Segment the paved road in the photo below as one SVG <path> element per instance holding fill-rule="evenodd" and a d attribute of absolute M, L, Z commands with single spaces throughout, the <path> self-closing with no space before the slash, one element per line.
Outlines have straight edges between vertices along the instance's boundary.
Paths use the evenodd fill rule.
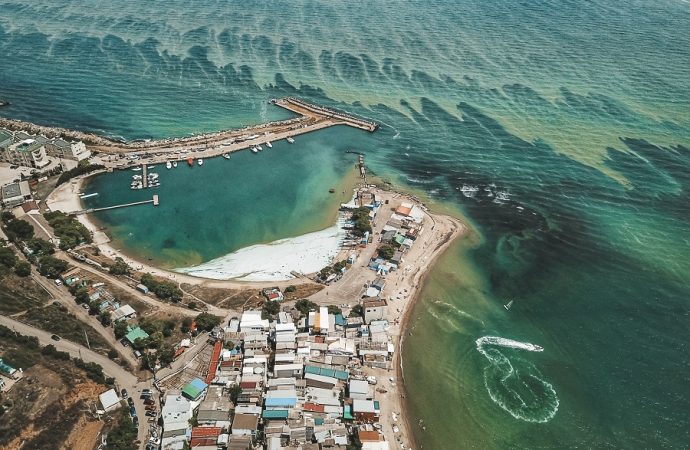
<path fill-rule="evenodd" d="M 94 316 L 90 316 L 87 311 L 75 303 L 74 299 L 65 286 L 57 286 L 53 281 L 42 277 L 32 266 L 32 276 L 33 280 L 49 293 L 52 298 L 59 301 L 61 305 L 65 306 L 70 313 L 74 315 L 82 322 L 89 325 L 88 326 L 106 340 L 119 354 L 121 359 L 125 361 L 133 368 L 138 367 L 139 363 L 130 350 L 122 346 L 115 337 L 111 329 L 102 326 Z"/>
<path fill-rule="evenodd" d="M 0 325 L 5 326 L 22 335 L 37 337 L 41 345 L 53 344 L 58 350 L 69 353 L 73 357 L 78 357 L 85 361 L 99 364 L 106 375 L 115 378 L 118 392 L 124 387 L 133 398 L 140 423 L 138 434 L 138 439 L 143 443 L 147 435 L 148 424 L 143 403 L 139 398 L 139 394 L 143 388 L 151 388 L 150 381 L 141 382 L 132 374 L 108 358 L 80 345 L 65 339 L 56 341 L 51 338 L 52 334 L 43 330 L 36 328 L 5 316 L 0 315 Z"/>

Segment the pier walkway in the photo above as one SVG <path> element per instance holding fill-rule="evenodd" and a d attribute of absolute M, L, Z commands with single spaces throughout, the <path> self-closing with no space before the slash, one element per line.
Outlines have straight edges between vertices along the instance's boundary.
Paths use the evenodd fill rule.
<path fill-rule="evenodd" d="M 73 214 L 77 215 L 86 214 L 102 211 L 115 209 L 128 207 L 152 203 L 154 206 L 158 206 L 159 202 L 158 195 L 154 195 L 154 196 L 151 200 L 147 200 L 123 204 L 97 208 L 93 208 L 76 211 Z"/>

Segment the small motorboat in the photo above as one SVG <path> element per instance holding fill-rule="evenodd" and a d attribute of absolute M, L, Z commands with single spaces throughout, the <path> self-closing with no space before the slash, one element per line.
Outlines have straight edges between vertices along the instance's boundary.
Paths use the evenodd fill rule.
<path fill-rule="evenodd" d="M 510 300 L 508 303 L 503 305 L 506 310 L 510 310 L 510 307 L 511 309 L 513 302 L 514 304 L 514 300 Z"/>
<path fill-rule="evenodd" d="M 226 153 L 222 155 L 222 157 L 228 160 L 230 159 L 230 154 L 228 153 Z"/>
<path fill-rule="evenodd" d="M 258 145 L 256 146 L 259 151 L 261 151 L 264 149 L 260 146 L 262 145 Z"/>
<path fill-rule="evenodd" d="M 194 165 L 194 158 L 190 157 L 187 160 L 188 165 L 191 167 Z"/>
<path fill-rule="evenodd" d="M 258 149 L 256 146 L 252 146 L 254 147 L 251 147 L 251 151 L 256 154 L 256 152 L 257 154 L 259 150 Z"/>
<path fill-rule="evenodd" d="M 176 168 L 178 164 L 177 161 L 173 161 L 172 164 L 174 168 Z"/>
<path fill-rule="evenodd" d="M 203 165 L 203 159 L 201 158 L 200 157 L 197 161 L 197 162 L 199 166 Z"/>
<path fill-rule="evenodd" d="M 268 142 L 265 142 L 265 144 L 268 148 L 272 148 L 272 143 L 270 141 L 266 141 Z"/>
<path fill-rule="evenodd" d="M 131 170 L 133 171 L 140 171 L 143 169 L 140 167 L 136 167 Z"/>
<path fill-rule="evenodd" d="M 289 137 L 286 139 L 288 143 L 292 144 L 296 141 L 291 137 Z"/>
<path fill-rule="evenodd" d="M 172 168 L 172 163 L 169 161 L 167 161 L 166 164 L 166 169 L 168 169 L 168 170 Z"/>

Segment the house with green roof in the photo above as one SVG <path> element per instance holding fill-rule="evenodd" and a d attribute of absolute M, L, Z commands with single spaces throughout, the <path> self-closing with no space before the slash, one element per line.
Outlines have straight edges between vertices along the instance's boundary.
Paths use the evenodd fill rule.
<path fill-rule="evenodd" d="M 125 339 L 131 343 L 132 345 L 138 339 L 145 339 L 149 337 L 149 335 L 143 330 L 139 327 L 136 327 L 132 329 L 130 327 L 130 331 L 125 335 Z"/>

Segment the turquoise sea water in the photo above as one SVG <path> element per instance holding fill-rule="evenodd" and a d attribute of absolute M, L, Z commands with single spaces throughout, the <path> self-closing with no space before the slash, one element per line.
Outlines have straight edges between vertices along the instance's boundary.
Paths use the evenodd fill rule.
<path fill-rule="evenodd" d="M 122 240 L 161 260 L 204 259 L 258 239 L 273 239 L 303 227 L 316 228 L 326 221 L 304 205 L 312 196 L 328 205 L 322 190 L 339 180 L 350 162 L 341 152 L 350 146 L 363 149 L 374 172 L 427 194 L 441 207 L 464 214 L 478 233 L 452 248 L 435 269 L 414 312 L 404 353 L 410 415 L 427 427 L 414 429 L 423 448 L 684 448 L 690 440 L 689 350 L 690 206 L 690 4 L 681 0 L 500 2 L 467 0 L 428 2 L 289 2 L 74 1 L 64 6 L 43 0 L 0 2 L 0 96 L 13 102 L 1 115 L 96 131 L 129 139 L 191 134 L 285 117 L 265 103 L 269 98 L 290 93 L 381 121 L 383 128 L 373 135 L 336 129 L 303 138 L 304 147 L 237 156 L 175 174 L 187 189 L 164 182 L 161 190 L 186 207 L 128 209 L 127 221 L 152 224 L 150 234 L 132 237 L 118 215 L 102 218 Z M 233 215 L 212 206 L 237 207 L 250 225 L 256 210 L 265 217 L 257 234 L 227 237 L 247 225 L 233 223 Z M 129 196 L 117 175 L 96 180 L 101 195 Z M 266 176 L 279 177 L 287 177 L 278 195 L 257 193 Z M 264 214 L 282 201 L 294 219 L 282 226 L 281 215 Z M 195 254 L 185 228 L 198 227 L 204 242 Z M 203 197 L 192 188 L 198 172 L 214 193 Z M 462 195 L 463 185 L 479 188 L 474 198 Z M 281 151 L 299 150 L 295 163 Z M 514 298 L 509 312 L 501 305 Z"/>

